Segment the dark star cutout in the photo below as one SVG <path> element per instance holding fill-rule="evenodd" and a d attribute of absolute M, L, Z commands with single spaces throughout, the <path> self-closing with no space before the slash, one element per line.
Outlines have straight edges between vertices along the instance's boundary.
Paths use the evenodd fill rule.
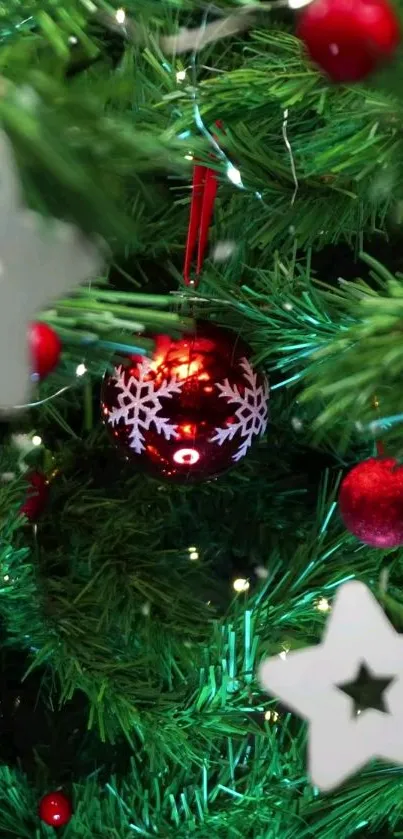
<path fill-rule="evenodd" d="M 356 716 L 362 711 L 370 709 L 375 709 L 384 713 L 389 713 L 389 710 L 385 704 L 383 693 L 395 679 L 395 676 L 377 678 L 366 664 L 362 662 L 353 681 L 344 683 L 335 686 L 354 701 L 353 715 Z"/>

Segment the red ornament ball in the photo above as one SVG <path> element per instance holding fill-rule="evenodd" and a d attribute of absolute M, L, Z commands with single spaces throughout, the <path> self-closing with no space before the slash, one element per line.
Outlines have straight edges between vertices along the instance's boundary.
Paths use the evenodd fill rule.
<path fill-rule="evenodd" d="M 108 430 L 115 444 L 142 469 L 157 477 L 179 482 L 199 481 L 217 476 L 242 459 L 255 439 L 264 433 L 267 425 L 268 382 L 264 375 L 255 371 L 250 363 L 251 349 L 231 331 L 203 322 L 198 322 L 194 333 L 175 339 L 165 335 L 156 335 L 152 359 L 132 355 L 125 365 L 116 367 L 112 374 L 106 373 L 103 383 L 101 401 L 102 414 Z"/>
<path fill-rule="evenodd" d="M 381 548 L 390 548 L 403 545 L 403 466 L 398 465 L 396 459 L 373 457 L 357 465 L 347 474 L 342 483 L 339 496 L 339 509 L 346 528 L 366 544 Z"/>
<path fill-rule="evenodd" d="M 400 39 L 399 24 L 393 9 L 386 0 L 313 0 L 301 14 L 296 35 L 304 42 L 312 60 L 336 82 L 344 83 L 358 81 L 368 75 L 382 59 L 390 57 L 398 45 Z"/>
<path fill-rule="evenodd" d="M 29 521 L 34 523 L 44 511 L 49 497 L 49 485 L 46 477 L 42 472 L 34 471 L 26 474 L 26 478 L 28 487 L 25 500 L 19 511 L 27 517 Z"/>
<path fill-rule="evenodd" d="M 31 358 L 32 371 L 42 379 L 55 369 L 60 359 L 62 345 L 59 336 L 51 327 L 44 323 L 32 323 L 29 327 L 28 339 Z"/>
<path fill-rule="evenodd" d="M 61 791 L 54 791 L 45 795 L 41 800 L 39 806 L 39 815 L 42 821 L 49 825 L 56 827 L 60 827 L 65 825 L 70 821 L 72 814 L 72 807 L 70 799 Z"/>

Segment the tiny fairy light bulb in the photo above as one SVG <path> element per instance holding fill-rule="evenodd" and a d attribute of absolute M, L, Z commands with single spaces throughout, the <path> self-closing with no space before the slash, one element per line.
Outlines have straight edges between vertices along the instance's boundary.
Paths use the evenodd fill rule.
<path fill-rule="evenodd" d="M 267 710 L 264 716 L 266 721 L 271 722 L 276 722 L 279 718 L 279 714 L 277 711 L 273 710 Z"/>
<path fill-rule="evenodd" d="M 189 548 L 189 558 L 191 561 L 195 561 L 199 559 L 199 554 L 197 548 L 192 546 L 192 547 Z"/>
<path fill-rule="evenodd" d="M 240 170 L 236 168 L 233 164 L 229 162 L 227 166 L 226 174 L 228 178 L 234 185 L 238 187 L 243 188 L 243 184 L 241 175 Z"/>
<path fill-rule="evenodd" d="M 316 608 L 318 611 L 325 612 L 329 611 L 331 608 L 329 601 L 325 597 L 321 597 L 316 603 Z"/>
<path fill-rule="evenodd" d="M 297 10 L 309 5 L 314 1 L 312 0 L 288 0 L 288 4 L 289 8 L 293 10 Z"/>
<path fill-rule="evenodd" d="M 176 76 L 176 80 L 177 82 L 181 82 L 185 80 L 186 76 L 186 70 L 182 69 L 182 70 L 177 71 Z"/>
<path fill-rule="evenodd" d="M 38 447 L 42 444 L 42 438 L 38 435 L 34 435 L 32 438 L 32 442 L 33 446 Z"/>
<path fill-rule="evenodd" d="M 250 581 L 244 578 L 236 578 L 233 582 L 233 588 L 235 592 L 240 593 L 248 591 L 250 587 Z"/>
<path fill-rule="evenodd" d="M 77 366 L 76 371 L 76 376 L 79 377 L 83 376 L 87 371 L 86 365 L 83 363 L 81 363 Z"/>
<path fill-rule="evenodd" d="M 115 16 L 117 23 L 121 24 L 121 25 L 125 23 L 126 17 L 126 13 L 124 9 L 120 8 L 116 10 Z"/>

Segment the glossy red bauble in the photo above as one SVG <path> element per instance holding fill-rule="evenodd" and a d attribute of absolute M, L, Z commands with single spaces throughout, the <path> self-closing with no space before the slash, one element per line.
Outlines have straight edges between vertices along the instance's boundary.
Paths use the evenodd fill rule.
<path fill-rule="evenodd" d="M 28 336 L 31 359 L 32 372 L 42 378 L 46 376 L 55 369 L 60 359 L 62 345 L 59 336 L 51 327 L 44 323 L 32 323 L 29 327 L 29 331 Z"/>
<path fill-rule="evenodd" d="M 381 548 L 392 548 L 403 544 L 403 467 L 398 465 L 395 459 L 373 457 L 354 467 L 343 480 L 339 496 L 339 504 L 340 512 L 347 529 L 355 535 L 363 542 L 369 545 Z"/>
<path fill-rule="evenodd" d="M 353 82 L 362 79 L 372 71 L 380 61 L 391 56 L 395 50 L 400 40 L 399 24 L 394 10 L 386 0 L 314 0 L 301 14 L 296 34 L 305 44 L 312 60 L 336 82 Z"/>
<path fill-rule="evenodd" d="M 254 371 L 250 362 L 251 350 L 234 332 L 199 321 L 195 333 L 176 340 L 162 334 L 155 337 L 155 347 L 152 358 L 132 356 L 124 366 L 117 367 L 112 374 L 105 374 L 102 390 L 102 414 L 112 439 L 128 458 L 150 474 L 176 481 L 194 481 L 206 479 L 220 474 L 243 458 L 253 441 L 265 431 L 267 423 L 268 384 L 265 376 Z"/>
<path fill-rule="evenodd" d="M 46 824 L 55 827 L 60 827 L 65 825 L 70 821 L 72 814 L 72 807 L 70 799 L 63 793 L 59 791 L 55 791 L 47 794 L 41 799 L 39 806 L 39 816 Z"/>
<path fill-rule="evenodd" d="M 25 500 L 19 511 L 26 516 L 30 522 L 35 522 L 43 512 L 47 503 L 49 495 L 49 485 L 46 476 L 37 471 L 26 473 L 26 480 L 28 484 Z"/>

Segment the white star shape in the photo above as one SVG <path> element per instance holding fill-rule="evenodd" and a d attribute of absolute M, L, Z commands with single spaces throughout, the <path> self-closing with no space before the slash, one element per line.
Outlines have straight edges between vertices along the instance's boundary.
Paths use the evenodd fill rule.
<path fill-rule="evenodd" d="M 313 783 L 323 791 L 328 791 L 336 787 L 372 759 L 379 758 L 403 764 L 403 637 L 394 630 L 377 601 L 365 585 L 357 581 L 349 581 L 339 588 L 322 642 L 318 645 L 301 651 L 290 652 L 284 657 L 277 656 L 264 660 L 260 669 L 260 681 L 265 690 L 277 697 L 309 722 L 309 772 Z M 359 716 L 354 716 L 352 699 L 336 686 L 355 680 L 361 663 L 366 664 L 376 678 L 393 677 L 392 681 L 382 694 L 388 713 L 373 709 L 364 709 Z"/>
<path fill-rule="evenodd" d="M 104 259 L 100 249 L 83 236 L 74 226 L 55 220 L 49 221 L 24 208 L 20 193 L 20 182 L 11 145 L 5 133 L 0 132 L 0 398 L 0 409 L 8 411 L 29 399 L 31 365 L 27 335 L 28 323 L 36 318 L 39 311 L 50 304 L 51 300 L 66 293 L 75 285 L 93 276 L 101 270 Z"/>

